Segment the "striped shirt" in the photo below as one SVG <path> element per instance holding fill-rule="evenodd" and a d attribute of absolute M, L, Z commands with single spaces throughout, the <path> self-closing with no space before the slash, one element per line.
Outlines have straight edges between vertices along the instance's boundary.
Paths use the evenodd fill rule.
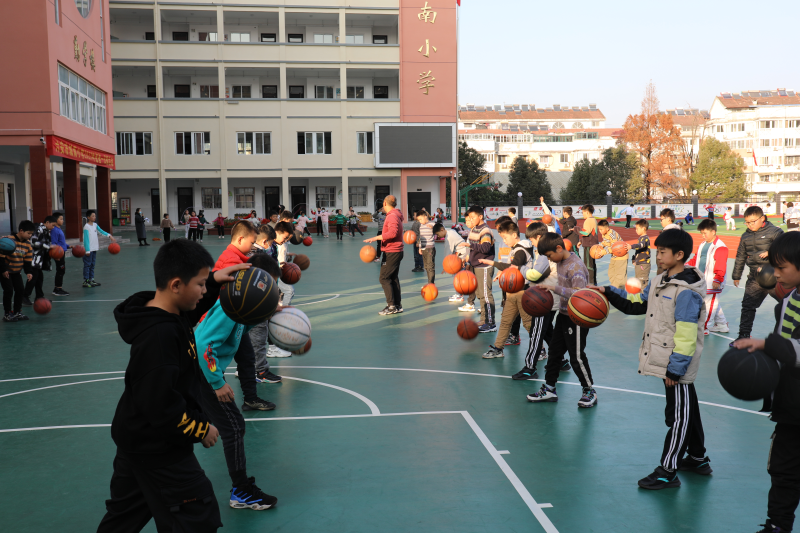
<path fill-rule="evenodd" d="M 0 266 L 0 271 L 4 272 L 7 271 L 11 273 L 18 273 L 24 269 L 26 273 L 30 271 L 31 266 L 31 262 L 33 258 L 33 249 L 30 241 L 22 241 L 15 235 L 6 236 L 15 242 L 16 246 L 15 251 L 0 255 L 3 260 Z"/>
<path fill-rule="evenodd" d="M 430 223 L 420 225 L 419 230 L 420 237 L 419 240 L 419 245 L 420 249 L 432 249 L 435 245 L 435 241 L 432 229 L 434 224 Z"/>
<path fill-rule="evenodd" d="M 193 216 L 189 218 L 189 224 L 191 229 L 195 229 L 198 227 L 199 219 L 198 217 L 194 216 Z"/>
<path fill-rule="evenodd" d="M 786 305 L 780 332 L 781 337 L 791 340 L 793 331 L 800 325 L 800 297 L 796 291 L 789 299 Z"/>
<path fill-rule="evenodd" d="M 559 312 L 564 315 L 568 315 L 567 306 L 569 298 L 578 290 L 586 287 L 588 283 L 588 270 L 580 258 L 574 253 L 570 253 L 569 257 L 557 263 L 557 285 L 553 291 L 560 297 Z"/>

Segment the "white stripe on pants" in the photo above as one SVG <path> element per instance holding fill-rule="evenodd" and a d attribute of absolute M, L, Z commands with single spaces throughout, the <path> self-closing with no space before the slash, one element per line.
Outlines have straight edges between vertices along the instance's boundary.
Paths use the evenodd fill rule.
<path fill-rule="evenodd" d="M 678 466 L 678 462 L 682 457 L 681 449 L 686 439 L 686 434 L 690 419 L 689 415 L 690 403 L 688 400 L 688 392 L 686 384 L 676 384 L 674 387 L 675 396 L 674 415 L 674 421 L 672 426 L 669 447 L 662 461 L 662 466 L 667 469 L 673 471 L 677 470 Z"/>

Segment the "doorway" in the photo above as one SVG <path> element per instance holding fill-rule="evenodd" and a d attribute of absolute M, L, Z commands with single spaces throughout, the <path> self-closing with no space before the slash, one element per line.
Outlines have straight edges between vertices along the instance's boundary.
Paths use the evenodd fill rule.
<path fill-rule="evenodd" d="M 374 205 L 374 211 L 376 212 L 382 208 L 384 200 L 390 193 L 390 186 L 375 186 Z"/>
<path fill-rule="evenodd" d="M 151 188 L 151 225 L 160 225 L 160 220 L 162 216 L 160 212 L 160 194 L 158 188 Z"/>
<path fill-rule="evenodd" d="M 306 186 L 291 186 L 291 207 L 289 207 L 295 217 L 299 212 L 300 210 L 307 211 L 306 200 Z"/>
<path fill-rule="evenodd" d="M 6 204 L 9 215 L 10 225 L 9 234 L 15 233 L 17 227 L 14 216 L 15 210 L 15 204 L 14 185 L 10 183 L 8 185 L 8 200 Z"/>
<path fill-rule="evenodd" d="M 431 210 L 431 192 L 408 192 L 408 215 L 409 219 L 413 219 L 414 212 L 423 208 L 424 207 L 430 214 Z"/>
<path fill-rule="evenodd" d="M 178 201 L 178 220 L 182 219 L 184 211 L 193 207 L 193 188 L 189 187 L 177 187 Z"/>
<path fill-rule="evenodd" d="M 269 218 L 270 213 L 275 212 L 277 213 L 278 207 L 280 204 L 280 188 L 276 187 L 266 186 L 264 189 L 265 201 L 264 199 L 265 213 L 265 218 Z"/>

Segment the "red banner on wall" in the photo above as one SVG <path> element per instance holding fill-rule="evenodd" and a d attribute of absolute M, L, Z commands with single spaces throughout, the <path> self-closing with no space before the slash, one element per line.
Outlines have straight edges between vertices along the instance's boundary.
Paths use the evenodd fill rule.
<path fill-rule="evenodd" d="M 47 155 L 64 157 L 82 162 L 115 169 L 115 155 L 81 145 L 57 136 L 47 136 Z"/>

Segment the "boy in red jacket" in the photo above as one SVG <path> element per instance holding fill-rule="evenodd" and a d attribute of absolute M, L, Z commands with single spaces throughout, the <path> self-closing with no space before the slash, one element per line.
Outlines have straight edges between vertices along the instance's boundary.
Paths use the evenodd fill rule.
<path fill-rule="evenodd" d="M 704 242 L 699 245 L 696 252 L 685 265 L 696 267 L 703 273 L 707 286 L 707 293 L 705 297 L 705 304 L 707 316 L 704 326 L 704 334 L 707 335 L 711 332 L 717 332 L 724 333 L 729 331 L 728 324 L 720 305 L 720 295 L 724 287 L 728 255 L 728 247 L 717 236 L 717 225 L 713 219 L 707 218 L 699 222 L 698 229 L 703 237 Z"/>
<path fill-rule="evenodd" d="M 387 303 L 386 307 L 378 314 L 387 315 L 402 313 L 403 309 L 401 303 L 401 291 L 398 273 L 403 256 L 403 243 L 402 239 L 404 218 L 402 212 L 396 208 L 397 200 L 392 194 L 384 198 L 383 209 L 386 215 L 381 235 L 364 240 L 365 243 L 371 243 L 380 240 L 383 254 L 379 279 L 384 291 Z"/>

